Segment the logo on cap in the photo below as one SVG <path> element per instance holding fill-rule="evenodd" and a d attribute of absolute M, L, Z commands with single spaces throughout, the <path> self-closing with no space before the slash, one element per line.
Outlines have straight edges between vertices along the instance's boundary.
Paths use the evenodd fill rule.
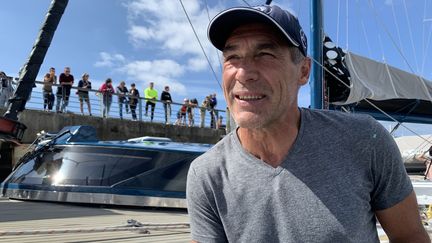
<path fill-rule="evenodd" d="M 304 51 L 306 52 L 307 48 L 307 39 L 305 34 L 303 30 L 301 29 L 300 30 L 301 45 L 302 45 Z M 306 56 L 306 53 L 305 54 Z"/>

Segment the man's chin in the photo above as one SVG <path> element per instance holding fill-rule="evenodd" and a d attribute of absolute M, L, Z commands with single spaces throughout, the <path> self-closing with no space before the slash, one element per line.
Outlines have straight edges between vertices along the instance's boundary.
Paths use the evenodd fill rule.
<path fill-rule="evenodd" d="M 259 128 L 263 126 L 264 121 L 263 117 L 255 115 L 256 116 L 252 116 L 248 115 L 250 116 L 241 116 L 235 119 L 238 126 L 242 128 L 253 129 Z"/>

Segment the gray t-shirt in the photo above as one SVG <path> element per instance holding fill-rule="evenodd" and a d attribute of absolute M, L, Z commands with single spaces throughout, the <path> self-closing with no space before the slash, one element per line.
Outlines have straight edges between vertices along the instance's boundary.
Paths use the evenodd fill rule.
<path fill-rule="evenodd" d="M 211 149 L 192 163 L 188 174 L 187 189 L 188 208 L 191 222 L 192 239 L 203 242 L 379 242 L 374 211 L 389 208 L 405 199 L 412 191 L 412 186 L 404 168 L 397 146 L 387 131 L 371 117 L 362 115 L 352 115 L 340 112 L 301 109 L 301 121 L 299 133 L 290 151 L 280 166 L 273 168 L 243 149 L 235 131 L 229 134 Z"/>

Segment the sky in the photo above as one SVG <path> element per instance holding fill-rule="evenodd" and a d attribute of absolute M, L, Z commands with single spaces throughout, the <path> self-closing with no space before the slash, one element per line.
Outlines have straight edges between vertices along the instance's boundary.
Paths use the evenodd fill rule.
<path fill-rule="evenodd" d="M 123 79 L 129 86 L 133 81 L 141 91 L 153 80 L 157 90 L 161 91 L 165 85 L 169 85 L 174 101 L 180 102 L 185 98 L 197 98 L 200 102 L 207 94 L 216 93 L 219 101 L 218 108 L 222 109 L 226 106 L 223 100 L 220 59 L 220 55 L 207 39 L 207 26 L 211 18 L 221 10 L 229 7 L 261 4 L 266 1 L 250 0 L 75 0 L 70 0 L 38 75 L 38 80 L 42 80 L 43 76 L 51 66 L 56 68 L 58 75 L 66 65 L 70 67 L 77 82 L 84 72 L 88 73 L 95 89 L 108 77 L 112 78 L 115 86 Z M 422 76 L 432 81 L 431 41 L 432 22 L 432 0 L 324 0 L 324 30 L 340 47 L 378 61 L 382 61 L 399 68 Z M 10 76 L 18 77 L 18 72 L 28 57 L 51 1 L 47 0 L 28 1 L 24 0 L 2 0 L 0 11 L 2 18 L 0 25 L 1 34 L 0 47 L 0 68 Z M 310 1 L 302 0 L 274 0 L 273 3 L 290 10 L 297 15 L 310 41 Z M 310 103 L 310 86 L 306 85 L 300 90 L 299 105 L 306 108 Z M 421 134 L 432 133 L 430 126 L 417 126 L 413 128 Z M 188 21 L 188 16 L 191 21 L 193 29 Z M 410 132 L 401 132 L 406 136 Z M 194 29 L 199 40 L 194 36 Z"/>

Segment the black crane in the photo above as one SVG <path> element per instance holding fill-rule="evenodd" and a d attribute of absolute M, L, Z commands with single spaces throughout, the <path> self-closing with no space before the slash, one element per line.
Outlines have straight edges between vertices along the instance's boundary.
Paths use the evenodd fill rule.
<path fill-rule="evenodd" d="M 32 49 L 28 59 L 23 66 L 20 71 L 17 88 L 12 97 L 8 102 L 7 110 L 4 115 L 0 119 L 0 139 L 7 142 L 18 142 L 22 139 L 24 132 L 27 128 L 24 124 L 20 123 L 18 117 L 19 113 L 23 111 L 27 102 L 30 97 L 32 90 L 35 85 L 35 81 L 48 49 L 54 36 L 56 29 L 67 6 L 69 0 L 52 0 L 51 4 L 45 18 Z"/>

